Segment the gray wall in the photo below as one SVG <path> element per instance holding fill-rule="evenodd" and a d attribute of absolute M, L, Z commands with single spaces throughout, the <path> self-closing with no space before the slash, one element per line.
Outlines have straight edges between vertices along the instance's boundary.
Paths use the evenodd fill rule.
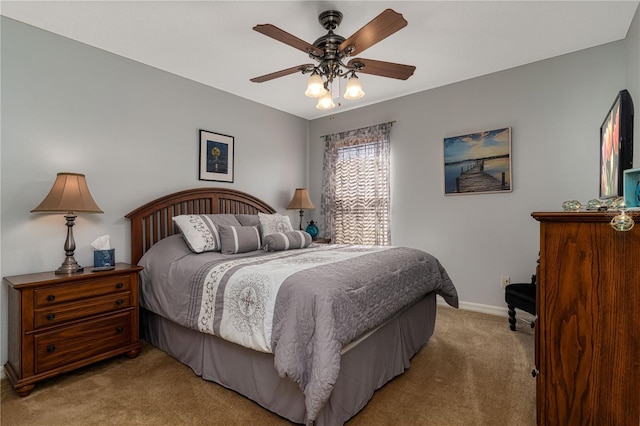
<path fill-rule="evenodd" d="M 308 122 L 226 93 L 1 17 L 1 29 L 0 238 L 0 276 L 55 269 L 63 259 L 64 219 L 58 215 L 29 214 L 47 193 L 58 171 L 85 172 L 92 194 L 105 213 L 101 215 L 79 215 L 75 229 L 77 261 L 91 266 L 90 242 L 99 235 L 110 234 L 119 260 L 129 261 L 128 223 L 122 216 L 146 201 L 170 192 L 198 186 L 227 186 L 253 193 L 284 213 L 294 187 L 308 184 L 315 204 L 319 205 L 323 147 L 320 135 L 396 120 L 392 132 L 393 244 L 423 248 L 439 257 L 457 285 L 463 301 L 470 307 L 503 306 L 503 291 L 499 286 L 499 275 L 510 275 L 513 281 L 526 281 L 534 270 L 538 249 L 538 225 L 530 216 L 531 211 L 557 209 L 562 201 L 572 197 L 584 202 L 598 195 L 598 128 L 617 91 L 626 87 L 640 106 L 640 19 L 637 12 L 626 40 L 382 103 L 377 105 Z M 442 137 L 511 125 L 512 126 L 513 193 L 443 197 Z M 236 172 L 234 184 L 198 181 L 198 132 L 199 128 L 235 136 Z M 7 324 L 6 287 L 0 291 L 0 363 L 6 362 Z M 640 149 L 636 148 L 633 163 L 640 167 Z M 319 217 L 318 210 L 306 213 L 305 220 Z M 376 77 L 369 77 L 370 90 L 374 90 Z"/>
<path fill-rule="evenodd" d="M 65 221 L 63 215 L 29 213 L 47 194 L 58 171 L 85 172 L 92 195 L 105 214 L 79 215 L 74 228 L 77 261 L 82 265 L 93 265 L 90 243 L 100 235 L 109 234 L 118 261 L 130 261 L 129 224 L 123 216 L 145 202 L 171 192 L 189 188 L 211 186 L 231 187 L 254 194 L 284 213 L 295 188 L 306 184 L 306 155 L 307 121 L 232 95 L 2 17 L 1 26 L 2 45 L 1 202 L 1 243 L 0 274 L 4 276 L 56 269 L 64 259 Z M 235 183 L 198 181 L 199 129 L 235 136 Z M 2 285 L 1 326 L 2 365 L 7 360 L 7 289 Z"/>
<path fill-rule="evenodd" d="M 530 215 L 532 211 L 559 210 L 564 199 L 577 199 L 584 203 L 598 196 L 599 160 L 599 128 L 618 91 L 625 87 L 625 62 L 627 42 L 621 41 L 408 96 L 312 121 L 309 130 L 310 188 L 313 201 L 319 203 L 322 173 L 323 135 L 395 120 L 391 135 L 392 177 L 392 244 L 421 248 L 437 256 L 447 269 L 468 307 L 478 304 L 504 307 L 504 291 L 500 286 L 500 275 L 508 275 L 513 282 L 527 282 L 535 269 L 539 245 L 538 224 Z M 507 127 L 512 127 L 512 149 L 513 191 L 509 193 L 444 196 L 443 157 L 443 137 Z M 375 90 L 375 78 L 362 78 L 369 91 Z"/>

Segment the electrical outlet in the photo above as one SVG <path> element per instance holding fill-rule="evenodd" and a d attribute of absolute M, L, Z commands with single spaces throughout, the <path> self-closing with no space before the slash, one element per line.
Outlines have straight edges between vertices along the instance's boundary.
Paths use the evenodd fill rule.
<path fill-rule="evenodd" d="M 510 277 L 508 276 L 502 276 L 500 277 L 501 287 L 504 288 L 510 284 Z"/>

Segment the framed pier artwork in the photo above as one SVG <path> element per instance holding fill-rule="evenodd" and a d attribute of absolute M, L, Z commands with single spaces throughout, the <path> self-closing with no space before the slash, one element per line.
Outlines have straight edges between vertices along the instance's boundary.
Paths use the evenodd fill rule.
<path fill-rule="evenodd" d="M 511 127 L 497 129 L 444 138 L 444 163 L 445 195 L 455 195 L 485 193 L 510 192 L 512 188 L 511 147 Z"/>

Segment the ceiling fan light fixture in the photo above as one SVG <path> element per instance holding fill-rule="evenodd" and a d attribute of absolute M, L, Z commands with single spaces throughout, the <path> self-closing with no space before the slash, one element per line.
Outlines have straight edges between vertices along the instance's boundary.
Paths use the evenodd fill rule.
<path fill-rule="evenodd" d="M 313 72 L 308 81 L 307 88 L 304 94 L 308 97 L 317 98 L 323 97 L 322 96 L 326 95 L 327 91 L 324 86 L 323 80 L 321 76 L 315 72 Z"/>
<path fill-rule="evenodd" d="M 331 109 L 335 107 L 335 103 L 333 101 L 332 95 L 330 91 L 327 91 L 326 94 L 319 98 L 317 103 L 316 108 L 320 110 L 327 110 Z"/>
<path fill-rule="evenodd" d="M 354 100 L 362 98 L 365 94 L 362 88 L 361 82 L 354 72 L 350 78 L 347 81 L 346 87 L 344 95 L 344 98 L 348 100 Z"/>

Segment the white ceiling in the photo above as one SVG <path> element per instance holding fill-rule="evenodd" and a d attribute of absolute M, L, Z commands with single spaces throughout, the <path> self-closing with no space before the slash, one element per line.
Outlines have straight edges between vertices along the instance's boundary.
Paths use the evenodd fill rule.
<path fill-rule="evenodd" d="M 307 119 L 312 119 L 475 77 L 625 38 L 639 1 L 368 1 L 364 2 L 320 1 L 2 1 L 0 5 L 2 15 L 237 95 Z M 328 112 L 315 109 L 315 100 L 303 96 L 308 76 L 297 73 L 264 83 L 250 83 L 250 78 L 313 61 L 305 53 L 251 30 L 254 25 L 270 23 L 310 43 L 326 33 L 316 19 L 323 10 L 336 9 L 344 14 L 343 22 L 335 32 L 347 38 L 386 8 L 402 13 L 409 25 L 365 51 L 360 57 L 417 66 L 414 75 L 405 81 L 361 74 L 360 79 L 367 96 L 357 101 L 340 100 L 341 106 Z"/>

